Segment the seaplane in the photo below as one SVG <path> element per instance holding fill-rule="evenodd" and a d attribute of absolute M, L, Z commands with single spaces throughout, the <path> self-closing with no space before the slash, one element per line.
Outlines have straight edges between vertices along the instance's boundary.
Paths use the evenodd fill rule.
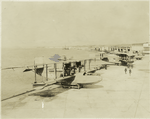
<path fill-rule="evenodd" d="M 106 65 L 110 65 L 114 64 L 118 65 L 122 63 L 119 61 L 119 56 L 117 56 L 113 54 L 108 54 L 105 52 L 97 52 L 96 55 L 97 59 L 100 60 L 101 60 L 101 65 L 102 63 L 104 68 Z"/>
<path fill-rule="evenodd" d="M 131 53 L 125 53 L 115 52 L 115 55 L 119 56 L 119 60 L 121 63 L 121 65 L 127 66 L 132 64 L 133 62 L 134 64 L 135 59 L 135 55 Z"/>
<path fill-rule="evenodd" d="M 24 68 L 23 73 L 31 71 L 35 74 L 35 80 L 33 84 L 33 90 L 43 90 L 43 89 L 52 85 L 59 85 L 63 87 L 63 88 L 67 87 L 71 88 L 75 88 L 79 89 L 84 87 L 84 85 L 92 85 L 94 84 L 102 81 L 102 78 L 100 74 L 96 73 L 95 73 L 97 69 L 95 68 L 90 69 L 90 62 L 94 59 L 83 59 L 77 60 L 73 59 L 75 60 L 69 60 L 56 62 L 50 63 L 41 63 L 41 64 L 35 61 L 34 60 L 34 65 L 27 66 L 15 67 L 2 68 L 2 70 L 13 69 L 13 70 L 17 68 Z M 41 77 L 41 82 L 37 82 L 36 78 L 37 76 L 37 75 Z M 55 59 L 55 57 L 52 57 L 52 59 Z M 88 65 L 88 66 L 85 65 L 89 64 Z"/>
<path fill-rule="evenodd" d="M 139 54 L 135 55 L 135 59 L 138 60 L 142 60 L 143 56 L 143 54 L 137 53 Z"/>
<path fill-rule="evenodd" d="M 118 65 L 129 66 L 127 65 L 132 65 L 132 64 L 135 60 L 135 55 L 131 53 L 127 53 L 113 52 L 112 54 L 112 52 L 109 54 L 102 55 L 104 56 L 102 58 L 100 53 L 100 59 L 103 61 L 116 64 Z"/>

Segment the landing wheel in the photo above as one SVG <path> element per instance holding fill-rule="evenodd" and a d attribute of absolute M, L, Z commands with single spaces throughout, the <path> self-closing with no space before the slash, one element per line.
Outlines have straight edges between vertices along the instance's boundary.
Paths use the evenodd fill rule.
<path fill-rule="evenodd" d="M 80 89 L 81 88 L 80 84 L 77 84 L 77 88 Z"/>
<path fill-rule="evenodd" d="M 61 83 L 62 88 L 64 88 L 63 84 Z"/>

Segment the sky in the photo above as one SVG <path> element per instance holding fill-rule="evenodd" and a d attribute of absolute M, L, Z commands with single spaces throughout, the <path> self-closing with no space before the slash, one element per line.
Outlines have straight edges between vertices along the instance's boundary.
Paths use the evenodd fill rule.
<path fill-rule="evenodd" d="M 146 42 L 150 41 L 149 40 L 149 2 L 147 1 L 94 1 L 89 1 L 83 2 L 79 1 L 73 2 L 74 1 L 56 2 L 2 2 L 2 36 L 1 43 L 2 47 L 10 48 L 19 47 L 25 48 L 40 47 L 63 46 L 88 45 L 104 45 L 127 44 Z"/>

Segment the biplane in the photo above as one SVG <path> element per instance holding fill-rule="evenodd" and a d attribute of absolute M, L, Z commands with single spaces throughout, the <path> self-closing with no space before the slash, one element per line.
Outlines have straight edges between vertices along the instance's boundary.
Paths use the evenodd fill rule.
<path fill-rule="evenodd" d="M 143 56 L 143 54 L 141 53 L 139 53 L 135 55 L 135 59 L 138 60 L 142 60 Z"/>
<path fill-rule="evenodd" d="M 135 59 L 135 55 L 131 53 L 123 53 L 117 52 L 119 53 L 114 53 L 121 58 L 118 60 L 121 61 L 121 65 L 127 66 L 132 64 L 135 60 L 134 57 Z"/>
<path fill-rule="evenodd" d="M 103 52 L 98 52 L 97 54 L 96 52 L 96 57 L 98 60 L 102 60 L 102 64 L 105 64 L 103 66 L 105 67 L 107 65 L 115 64 L 119 65 L 121 62 L 117 59 L 119 59 L 118 56 L 111 54 L 108 55 L 107 53 Z M 106 64 L 106 62 L 107 62 L 107 63 Z"/>
<path fill-rule="evenodd" d="M 10 69 L 21 68 L 25 68 L 23 72 L 25 73 L 26 72 L 33 71 L 31 72 L 35 73 L 35 80 L 33 84 L 33 88 L 36 89 L 43 89 L 51 85 L 61 85 L 62 87 L 66 87 L 66 86 L 70 87 L 74 87 L 75 86 L 79 89 L 85 85 L 91 85 L 101 81 L 102 79 L 100 75 L 95 73 L 97 69 L 91 67 L 90 69 L 90 64 L 92 60 L 93 59 L 82 59 L 80 60 L 73 60 L 61 61 L 53 63 L 45 64 L 40 62 L 40 63 L 35 61 L 34 64 L 34 65 L 22 67 L 13 67 L 3 68 L 2 70 Z M 77 83 L 72 85 L 72 82 L 77 78 L 79 78 L 75 76 L 79 74 L 78 73 L 82 74 L 82 78 L 81 76 L 77 81 Z M 41 82 L 37 82 L 36 78 L 37 76 L 37 75 L 41 76 L 42 81 Z M 95 78 L 90 78 L 91 76 L 98 77 L 100 78 L 93 79 Z M 88 66 L 85 65 L 88 64 Z M 86 76 L 86 81 L 85 79 Z M 45 80 L 42 79 L 44 78 Z"/>
<path fill-rule="evenodd" d="M 101 60 L 106 62 L 113 63 L 118 65 L 122 65 L 126 66 L 130 65 L 134 62 L 135 56 L 135 55 L 130 53 L 126 53 L 114 52 L 106 55 L 106 54 L 102 52 L 103 53 L 99 52 L 98 56 L 99 56 Z"/>
<path fill-rule="evenodd" d="M 142 60 L 143 56 L 136 56 L 134 57 L 138 60 Z"/>

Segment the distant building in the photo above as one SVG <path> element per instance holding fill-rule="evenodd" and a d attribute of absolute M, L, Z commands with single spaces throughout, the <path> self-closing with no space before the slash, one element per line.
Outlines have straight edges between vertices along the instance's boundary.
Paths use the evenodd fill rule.
<path fill-rule="evenodd" d="M 109 47 L 107 46 L 100 46 L 95 48 L 97 49 L 95 50 L 100 51 L 108 51 L 109 49 Z"/>
<path fill-rule="evenodd" d="M 143 46 L 143 53 L 145 54 L 149 54 L 150 52 L 150 43 L 148 42 L 146 43 L 144 43 Z"/>
<path fill-rule="evenodd" d="M 144 48 L 143 50 L 143 43 L 134 43 L 136 44 L 132 44 L 132 51 L 135 53 L 143 52 Z"/>
<path fill-rule="evenodd" d="M 91 50 L 100 51 L 111 51 L 115 52 L 130 53 L 130 52 L 137 53 L 150 53 L 150 43 L 146 42 L 147 43 L 141 43 L 127 44 L 113 45 L 106 45 L 96 46 L 90 47 Z"/>
<path fill-rule="evenodd" d="M 130 52 L 131 50 L 131 45 L 129 43 L 128 45 L 126 44 L 122 45 L 124 44 L 120 45 L 112 46 L 110 48 L 111 51 L 122 52 Z"/>

